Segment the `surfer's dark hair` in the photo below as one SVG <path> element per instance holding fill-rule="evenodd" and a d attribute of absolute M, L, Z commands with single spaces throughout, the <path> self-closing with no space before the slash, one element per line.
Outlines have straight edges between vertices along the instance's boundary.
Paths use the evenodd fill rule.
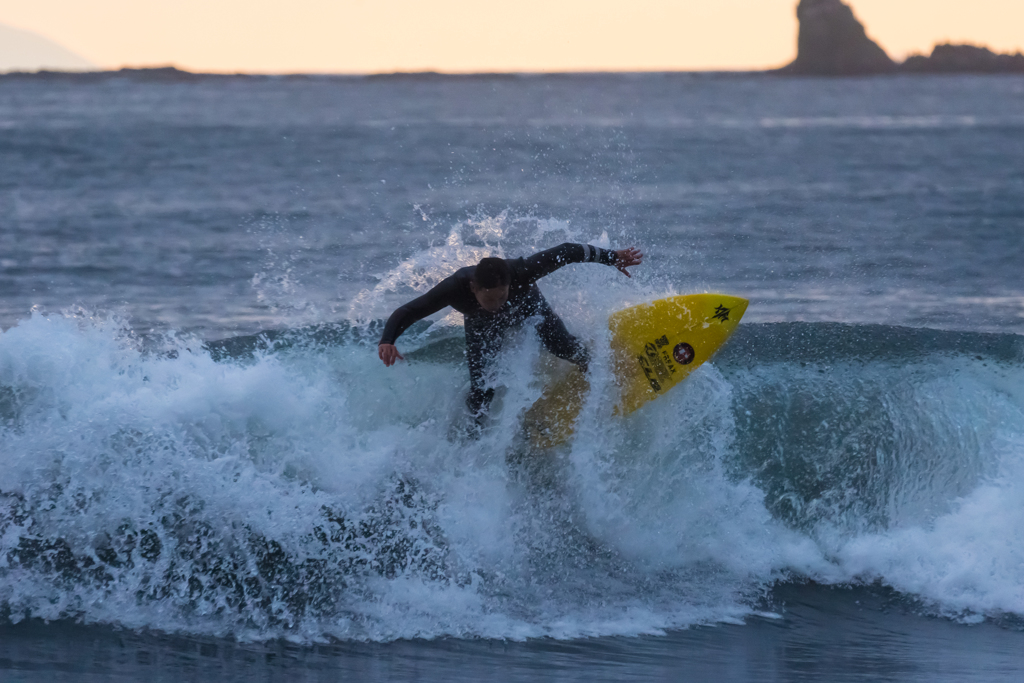
<path fill-rule="evenodd" d="M 472 280 L 479 288 L 486 289 L 491 289 L 499 287 L 508 286 L 511 281 L 511 272 L 506 262 L 502 258 L 488 257 L 482 259 L 476 267 L 473 275 Z"/>

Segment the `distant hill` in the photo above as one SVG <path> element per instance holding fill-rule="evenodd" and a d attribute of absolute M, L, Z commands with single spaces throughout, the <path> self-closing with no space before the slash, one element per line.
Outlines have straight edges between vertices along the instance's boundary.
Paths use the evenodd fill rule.
<path fill-rule="evenodd" d="M 78 71 L 96 69 L 95 65 L 52 41 L 35 33 L 14 28 L 0 24 L 0 72 L 21 71 L 37 71 L 43 69 L 62 71 Z"/>

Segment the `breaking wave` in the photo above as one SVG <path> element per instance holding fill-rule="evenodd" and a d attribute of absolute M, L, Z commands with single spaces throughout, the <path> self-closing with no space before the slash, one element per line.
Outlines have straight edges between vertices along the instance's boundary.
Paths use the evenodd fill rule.
<path fill-rule="evenodd" d="M 604 315 L 638 294 L 615 286 L 613 269 L 567 268 L 551 278 L 562 317 L 594 347 L 593 388 L 572 442 L 552 452 L 530 452 L 519 435 L 521 413 L 539 396 L 552 364 L 529 329 L 507 348 L 494 380 L 503 386 L 488 425 L 476 441 L 460 435 L 467 383 L 460 328 L 451 319 L 422 324 L 402 337 L 409 361 L 387 370 L 376 359 L 375 292 L 367 292 L 349 321 L 205 343 L 192 339 L 139 340 L 117 319 L 37 314 L 0 334 L 0 608 L 11 621 L 37 617 L 249 639 L 289 638 L 294 640 L 471 637 L 514 639 L 652 633 L 701 623 L 734 622 L 766 608 L 764 597 L 777 582 L 884 583 L 933 612 L 967 620 L 1024 615 L 1024 343 L 1018 336 L 814 323 L 745 324 L 720 356 L 667 396 L 624 419 L 612 417 L 614 382 L 608 368 Z M 420 287 L 433 283 L 425 257 Z"/>

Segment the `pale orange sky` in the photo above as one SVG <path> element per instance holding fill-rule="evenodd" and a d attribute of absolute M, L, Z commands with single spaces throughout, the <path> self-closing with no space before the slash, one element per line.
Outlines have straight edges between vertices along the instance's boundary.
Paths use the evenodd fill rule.
<path fill-rule="evenodd" d="M 0 0 L 0 23 L 42 34 L 103 68 L 173 64 L 194 71 L 298 72 L 493 71 L 757 69 L 782 65 L 794 58 L 796 37 L 795 0 L 291 0 L 176 0 L 169 2 L 137 0 Z M 1024 0 L 851 0 L 852 7 L 870 33 L 894 58 L 916 51 L 928 52 L 936 41 L 983 43 L 999 51 L 1024 51 Z"/>

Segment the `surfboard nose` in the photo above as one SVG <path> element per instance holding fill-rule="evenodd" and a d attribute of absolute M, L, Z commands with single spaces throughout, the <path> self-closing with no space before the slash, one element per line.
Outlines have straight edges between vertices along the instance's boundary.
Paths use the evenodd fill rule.
<path fill-rule="evenodd" d="M 745 298 L 716 293 L 675 296 L 616 312 L 610 319 L 611 343 L 617 378 L 622 389 L 621 413 L 627 414 L 669 390 L 714 355 L 736 328 L 749 303 Z"/>
<path fill-rule="evenodd" d="M 708 298 L 707 309 L 710 313 L 708 321 L 727 325 L 733 328 L 737 325 L 746 311 L 749 304 L 749 300 L 739 297 L 724 295 L 700 295 Z"/>

